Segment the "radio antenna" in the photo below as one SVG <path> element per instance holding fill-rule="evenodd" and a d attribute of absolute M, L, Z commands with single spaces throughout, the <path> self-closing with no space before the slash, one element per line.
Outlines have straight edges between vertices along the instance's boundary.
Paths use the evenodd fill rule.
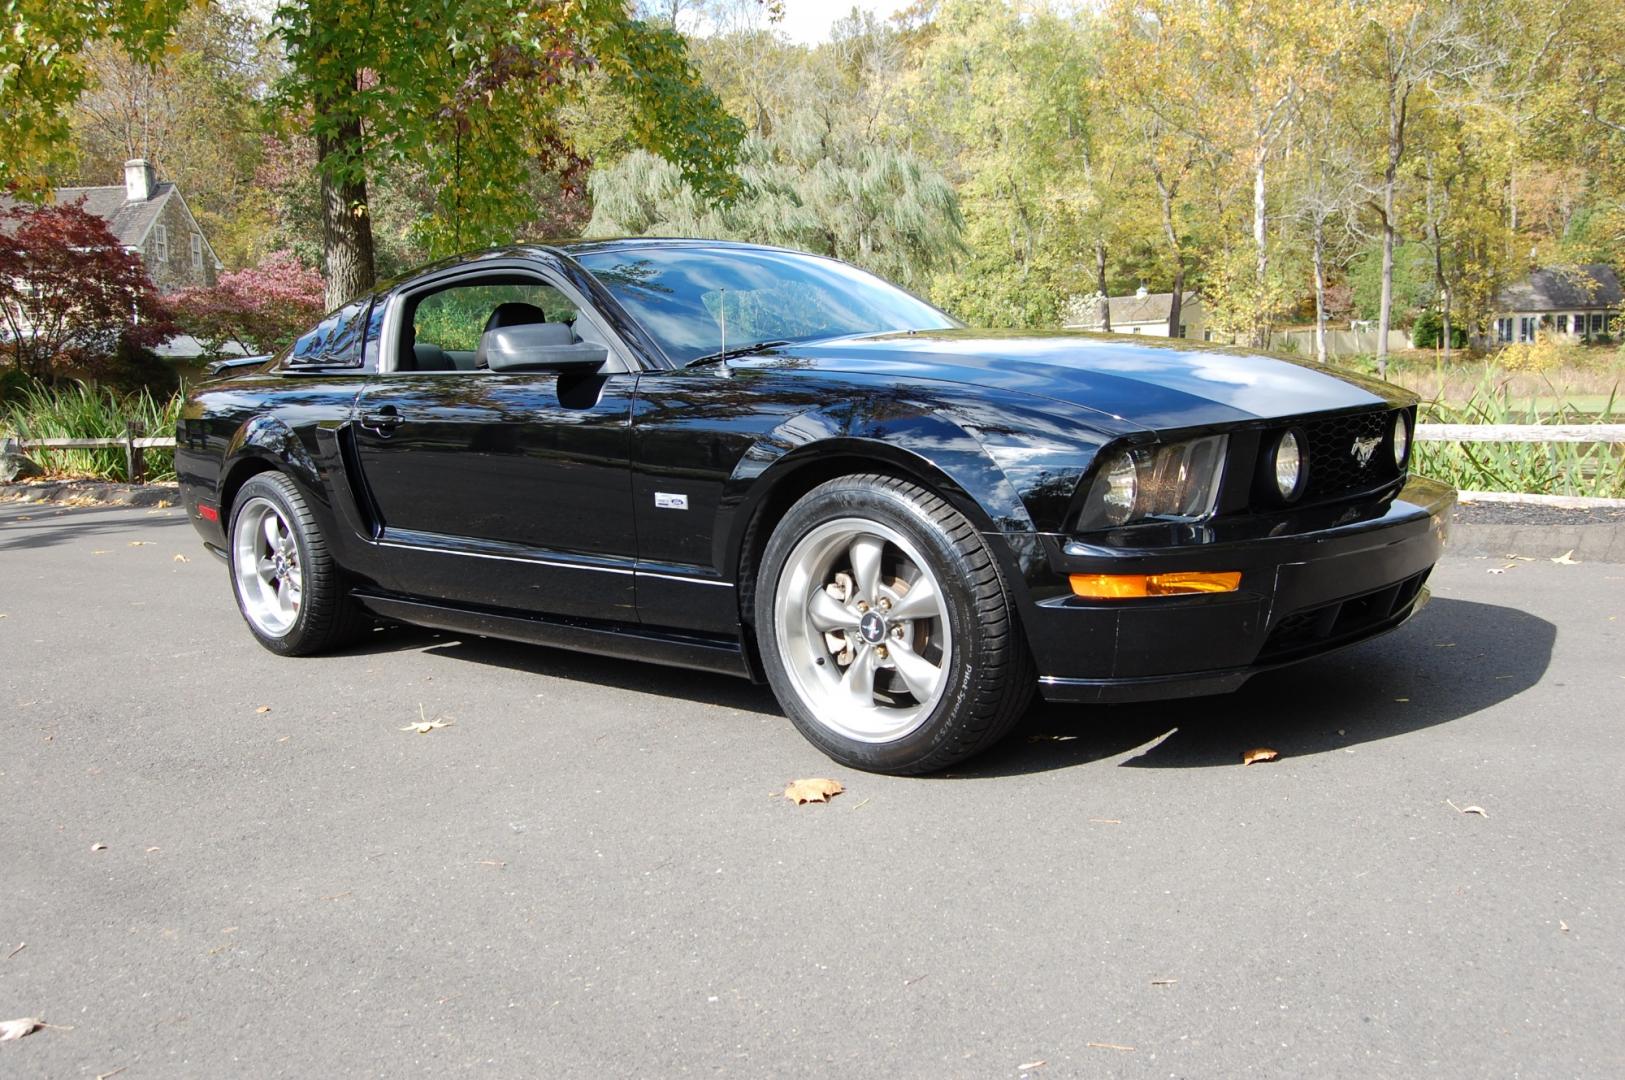
<path fill-rule="evenodd" d="M 718 290 L 719 300 L 720 342 L 719 355 L 721 363 L 725 368 L 727 364 L 726 349 L 726 288 Z"/>

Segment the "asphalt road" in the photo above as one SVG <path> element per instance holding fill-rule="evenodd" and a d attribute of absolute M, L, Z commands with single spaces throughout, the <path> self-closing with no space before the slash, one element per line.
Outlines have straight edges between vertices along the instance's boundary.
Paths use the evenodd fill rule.
<path fill-rule="evenodd" d="M 0 506 L 0 1017 L 37 1016 L 57 1026 L 0 1046 L 0 1077 L 440 1076 L 691 1076 L 1056 1077 L 1607 1077 L 1625 1074 L 1625 817 L 1625 565 L 1449 558 L 1434 576 L 1435 601 L 1413 624 L 1387 639 L 1256 681 L 1233 697 L 1111 709 L 1039 708 L 1004 746 L 950 777 L 896 780 L 835 768 L 798 737 L 764 690 L 723 678 L 401 629 L 378 632 L 366 649 L 321 659 L 281 660 L 254 645 L 231 603 L 225 574 L 176 511 Z M 776 795 L 789 779 L 822 775 L 848 786 L 830 805 L 793 806 Z M 419 712 L 456 721 L 425 736 L 401 731 Z M 1243 767 L 1238 755 L 1256 745 L 1278 749 L 1280 761 Z"/>

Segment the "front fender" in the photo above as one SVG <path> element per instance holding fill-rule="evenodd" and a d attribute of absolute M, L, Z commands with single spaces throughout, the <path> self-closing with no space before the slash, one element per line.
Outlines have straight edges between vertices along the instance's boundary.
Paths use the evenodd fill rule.
<path fill-rule="evenodd" d="M 718 564 L 734 574 L 747 532 L 763 506 L 787 484 L 798 491 L 806 485 L 797 475 L 821 475 L 832 462 L 868 462 L 920 478 L 950 502 L 982 532 L 1001 534 L 1021 548 L 1034 533 L 1059 530 L 1080 480 L 1109 436 L 1011 395 L 983 392 L 975 394 L 937 393 L 933 402 L 905 405 L 894 397 L 866 398 L 834 404 L 793 416 L 756 441 L 739 461 L 730 479 L 723 505 L 737 508 L 727 528 L 718 530 Z"/>

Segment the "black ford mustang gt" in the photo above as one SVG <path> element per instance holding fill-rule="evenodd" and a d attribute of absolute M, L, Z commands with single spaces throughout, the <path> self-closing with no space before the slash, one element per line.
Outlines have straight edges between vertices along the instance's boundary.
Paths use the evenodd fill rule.
<path fill-rule="evenodd" d="M 832 758 L 857 768 L 905 774 L 937 770 L 988 747 L 1014 724 L 1036 689 L 1052 700 L 1098 703 L 1229 691 L 1259 671 L 1392 630 L 1418 609 L 1445 538 L 1453 490 L 1407 471 L 1416 399 L 1390 385 L 1239 349 L 1060 333 L 973 332 L 908 293 L 837 261 L 776 249 L 706 241 L 627 240 L 507 249 L 442 263 L 338 310 L 281 354 L 198 387 L 179 422 L 177 460 L 187 511 L 207 544 L 228 561 L 238 604 L 252 632 L 269 650 L 294 656 L 342 645 L 372 617 L 766 679 L 796 726 Z"/>

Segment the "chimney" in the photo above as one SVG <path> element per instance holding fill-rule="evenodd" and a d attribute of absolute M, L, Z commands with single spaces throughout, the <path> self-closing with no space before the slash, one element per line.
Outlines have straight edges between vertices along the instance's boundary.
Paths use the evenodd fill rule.
<path fill-rule="evenodd" d="M 141 202 L 150 199 L 155 187 L 155 172 L 149 161 L 139 158 L 126 161 L 124 166 L 127 202 Z"/>
<path fill-rule="evenodd" d="M 1148 296 L 1148 291 L 1146 285 L 1142 282 L 1136 290 L 1136 297 L 1142 299 Z"/>

